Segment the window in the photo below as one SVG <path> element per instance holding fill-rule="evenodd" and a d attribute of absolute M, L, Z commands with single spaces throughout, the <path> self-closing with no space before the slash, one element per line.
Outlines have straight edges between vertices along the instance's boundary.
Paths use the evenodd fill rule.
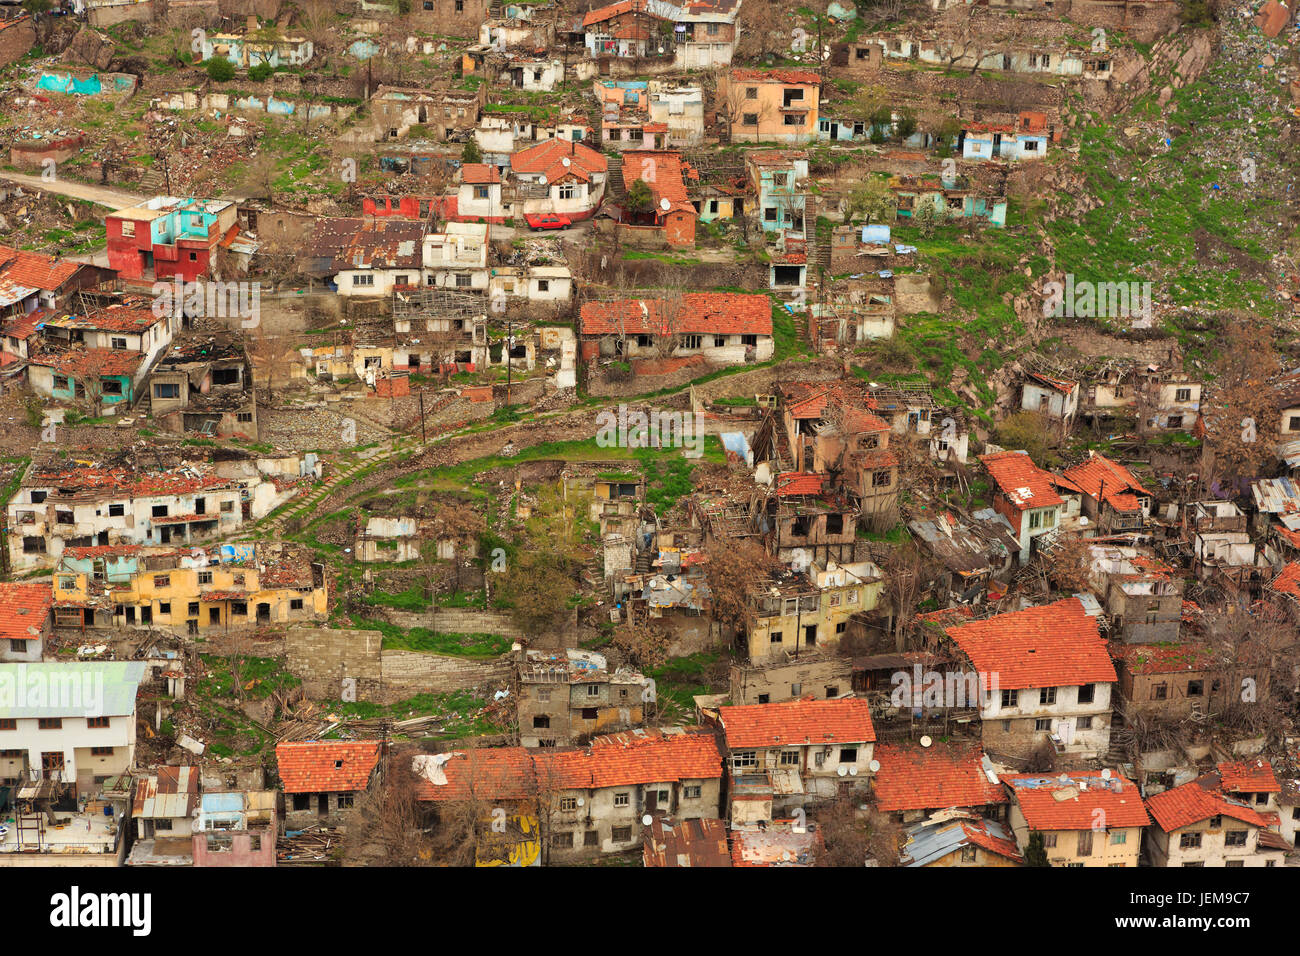
<path fill-rule="evenodd" d="M 91 755 L 101 757 L 112 757 L 115 751 L 113 747 L 91 747 Z"/>
<path fill-rule="evenodd" d="M 1288 431 L 1295 431 L 1300 430 L 1300 416 L 1292 416 L 1289 420 Z"/>
<path fill-rule="evenodd" d="M 1202 680 L 1189 680 L 1187 687 L 1187 696 L 1202 696 L 1204 692 L 1204 684 Z"/>
<path fill-rule="evenodd" d="M 758 91 L 756 87 L 747 87 L 745 91 L 745 99 L 757 99 L 757 95 Z"/>
<path fill-rule="evenodd" d="M 765 221 L 773 222 L 777 221 L 778 215 L 777 216 L 778 210 L 772 206 L 764 209 L 764 217 Z"/>
<path fill-rule="evenodd" d="M 46 547 L 45 538 L 37 536 L 24 536 L 23 541 L 23 552 L 28 554 L 37 553 L 46 553 Z"/>
<path fill-rule="evenodd" d="M 702 346 L 702 335 L 687 335 L 683 337 L 683 348 L 688 349 L 700 349 Z"/>
<path fill-rule="evenodd" d="M 573 834 L 569 832 L 551 834 L 551 846 L 556 849 L 571 849 L 574 844 Z"/>
<path fill-rule="evenodd" d="M 188 616 L 196 616 L 199 614 L 200 608 L 199 602 L 188 602 L 187 612 Z"/>
<path fill-rule="evenodd" d="M 559 803 L 559 809 L 562 811 L 575 811 L 577 808 L 577 799 L 574 797 L 563 797 Z"/>
<path fill-rule="evenodd" d="M 153 505 L 151 508 L 151 517 L 167 517 L 169 513 L 169 509 L 167 505 Z"/>
<path fill-rule="evenodd" d="M 1078 833 L 1077 846 L 1077 854 L 1080 856 L 1088 856 L 1092 854 L 1093 850 L 1093 830 L 1083 830 Z"/>
<path fill-rule="evenodd" d="M 856 763 L 858 751 L 857 747 L 840 747 L 840 763 Z"/>
<path fill-rule="evenodd" d="M 595 830 L 589 830 L 584 832 L 584 847 L 595 847 L 599 846 L 599 833 Z"/>
<path fill-rule="evenodd" d="M 1194 833 L 1184 833 L 1180 835 L 1180 848 L 1185 849 L 1199 848 L 1201 845 L 1201 840 L 1202 834 L 1198 832 Z"/>
<path fill-rule="evenodd" d="M 373 287 L 374 283 L 374 276 L 371 274 L 357 274 L 352 276 L 351 286 L 355 288 L 360 287 Z"/>
<path fill-rule="evenodd" d="M 310 810 L 310 794 L 293 794 L 293 809 L 296 811 Z"/>
<path fill-rule="evenodd" d="M 743 334 L 741 338 L 742 340 L 742 345 L 749 346 L 757 346 L 758 342 L 758 336 L 755 334 Z"/>
<path fill-rule="evenodd" d="M 431 11 L 434 9 L 433 0 L 424 0 L 423 5 L 423 9 L 427 11 Z"/>
<path fill-rule="evenodd" d="M 464 12 L 464 0 L 455 0 L 455 12 L 459 13 Z"/>
<path fill-rule="evenodd" d="M 804 123 L 805 114 L 799 113 L 801 114 L 786 114 L 783 118 L 783 125 L 788 126 L 802 126 Z"/>
<path fill-rule="evenodd" d="M 202 571 L 198 573 L 198 582 L 200 585 L 209 584 L 209 585 L 213 583 L 213 573 Z"/>
<path fill-rule="evenodd" d="M 686 786 L 683 790 L 683 799 L 699 799 L 702 795 L 702 786 L 698 785 L 693 786 Z"/>
<path fill-rule="evenodd" d="M 745 113 L 742 117 L 742 125 L 751 126 L 758 126 L 758 113 Z"/>
<path fill-rule="evenodd" d="M 1035 732 L 1050 732 L 1051 728 L 1051 723 L 1050 719 L 1035 719 Z"/>
<path fill-rule="evenodd" d="M 170 580 L 169 575 L 155 575 L 153 578 L 153 586 L 156 588 L 166 588 L 170 586 Z"/>
<path fill-rule="evenodd" d="M 630 804 L 630 795 L 627 791 L 622 793 L 617 793 L 614 795 L 613 806 L 616 808 L 627 808 Z"/>
<path fill-rule="evenodd" d="M 354 807 L 354 794 L 348 793 L 346 794 L 338 794 L 338 809 L 348 809 Z"/>
<path fill-rule="evenodd" d="M 537 729 L 550 729 L 550 719 L 549 715 L 535 715 L 533 718 L 533 727 Z"/>
<path fill-rule="evenodd" d="M 611 831 L 611 838 L 614 843 L 625 843 L 630 841 L 632 837 L 631 826 L 622 826 L 620 827 L 613 827 Z"/>
<path fill-rule="evenodd" d="M 13 731 L 17 729 L 16 718 L 4 718 L 0 720 L 0 731 Z"/>
<path fill-rule="evenodd" d="M 825 689 L 827 698 L 832 699 L 838 696 L 838 685 L 828 685 Z"/>
<path fill-rule="evenodd" d="M 1003 708 L 1014 708 L 1018 707 L 1018 690 L 1004 690 L 1001 691 L 1001 702 L 1000 706 Z"/>
<path fill-rule="evenodd" d="M 1229 860 L 1224 863 L 1225 868 L 1244 868 L 1244 860 Z"/>
<path fill-rule="evenodd" d="M 1163 700 L 1167 699 L 1168 688 L 1166 684 L 1162 682 L 1152 686 L 1150 699 L 1155 700 Z"/>
<path fill-rule="evenodd" d="M 87 727 L 93 729 L 105 729 L 110 727 L 110 718 L 106 716 L 101 716 L 97 717 L 87 717 Z"/>
<path fill-rule="evenodd" d="M 976 847 L 969 845 L 962 847 L 961 854 L 961 863 L 976 863 Z"/>
<path fill-rule="evenodd" d="M 1111 833 L 1111 839 L 1110 841 L 1112 845 L 1123 845 L 1127 843 L 1128 830 L 1119 830 Z"/>
<path fill-rule="evenodd" d="M 108 515 L 111 517 L 117 517 L 124 516 L 125 510 L 124 504 L 110 504 L 108 507 Z"/>
<path fill-rule="evenodd" d="M 115 349 L 127 349 L 127 340 L 124 338 L 113 337 L 111 340 L 111 347 Z"/>
<path fill-rule="evenodd" d="M 779 761 L 779 766 L 798 766 L 800 761 L 800 754 L 798 750 L 784 750 L 780 752 Z"/>
<path fill-rule="evenodd" d="M 1044 834 L 1043 840 L 1045 848 L 1055 848 L 1057 845 L 1057 834 L 1053 833 Z"/>
<path fill-rule="evenodd" d="M 540 702 L 549 702 L 551 699 L 551 691 L 549 690 L 539 690 L 537 693 L 537 697 Z"/>
<path fill-rule="evenodd" d="M 1051 705 L 1056 703 L 1057 693 L 1057 688 L 1044 688 L 1040 690 L 1040 705 Z"/>
<path fill-rule="evenodd" d="M 581 708 L 581 719 L 586 720 L 594 720 L 598 719 L 598 709 L 593 707 L 589 708 Z"/>
<path fill-rule="evenodd" d="M 1230 830 L 1225 832 L 1224 840 L 1225 846 L 1234 847 L 1243 847 L 1247 845 L 1248 830 Z"/>
<path fill-rule="evenodd" d="M 224 501 L 220 503 L 219 510 L 223 513 L 228 513 L 233 512 L 233 501 Z"/>
<path fill-rule="evenodd" d="M 189 261 L 194 262 L 198 262 L 198 256 L 197 252 L 189 252 Z"/>
<path fill-rule="evenodd" d="M 1095 684 L 1086 684 L 1079 687 L 1077 699 L 1079 703 L 1093 703 L 1095 699 Z"/>
<path fill-rule="evenodd" d="M 1093 717 L 1089 716 L 1076 718 L 1076 730 L 1088 730 L 1092 729 L 1093 723 Z"/>
<path fill-rule="evenodd" d="M 10 639 L 9 644 L 10 653 L 21 654 L 26 654 L 28 641 L 25 639 Z"/>
<path fill-rule="evenodd" d="M 720 348 L 726 346 L 726 336 L 716 335 L 713 339 L 713 346 Z"/>
<path fill-rule="evenodd" d="M 171 614 L 171 606 L 170 602 L 159 602 L 158 609 L 160 614 Z"/>
<path fill-rule="evenodd" d="M 769 644 L 778 644 L 782 643 L 783 636 L 783 632 L 775 631 L 769 633 Z"/>
<path fill-rule="evenodd" d="M 892 473 L 888 470 L 877 470 L 872 473 L 872 487 L 887 487 L 891 485 L 892 481 Z"/>
<path fill-rule="evenodd" d="M 1166 427 L 1173 429 L 1183 428 L 1183 416 L 1179 415 L 1170 415 L 1167 420 Z"/>
<path fill-rule="evenodd" d="M 557 193 L 559 199 L 571 199 L 575 198 L 576 192 L 575 184 L 567 183 L 559 186 Z"/>
<path fill-rule="evenodd" d="M 134 237 L 135 233 L 135 223 L 133 222 L 125 221 L 121 223 L 121 237 Z"/>
<path fill-rule="evenodd" d="M 1191 399 L 1191 388 L 1178 388 L 1175 393 L 1175 401 L 1179 403 L 1189 402 Z"/>
<path fill-rule="evenodd" d="M 51 729 L 61 729 L 61 718 L 38 718 L 38 729 L 46 730 Z"/>
<path fill-rule="evenodd" d="M 542 279 L 538 281 L 538 290 L 541 294 L 549 291 L 549 280 Z"/>
<path fill-rule="evenodd" d="M 757 755 L 755 750 L 744 750 L 732 752 L 732 764 L 733 770 L 753 769 L 757 767 Z"/>
<path fill-rule="evenodd" d="M 802 687 L 801 683 L 791 683 L 791 697 L 799 697 L 802 692 Z"/>
<path fill-rule="evenodd" d="M 596 684 L 588 684 L 586 687 L 586 696 L 591 697 L 598 697 L 600 694 L 600 685 Z"/>

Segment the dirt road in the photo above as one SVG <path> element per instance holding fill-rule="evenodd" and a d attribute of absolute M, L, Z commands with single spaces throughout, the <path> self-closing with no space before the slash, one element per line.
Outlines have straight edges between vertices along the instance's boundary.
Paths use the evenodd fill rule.
<path fill-rule="evenodd" d="M 29 188 L 57 194 L 118 209 L 135 205 L 145 201 L 146 197 L 107 187 L 84 184 L 58 179 L 47 181 L 40 176 L 5 171 L 0 177 Z"/>

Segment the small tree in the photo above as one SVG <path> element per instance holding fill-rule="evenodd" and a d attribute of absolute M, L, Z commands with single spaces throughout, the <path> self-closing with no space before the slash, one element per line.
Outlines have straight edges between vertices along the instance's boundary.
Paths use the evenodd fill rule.
<path fill-rule="evenodd" d="M 483 159 L 481 149 L 475 140 L 472 138 L 466 141 L 462 154 L 462 162 L 466 164 L 476 164 L 481 163 Z"/>
<path fill-rule="evenodd" d="M 1024 854 L 1025 864 L 1032 867 L 1045 867 L 1050 865 L 1046 853 L 1043 835 L 1040 831 L 1031 831 Z"/>
<path fill-rule="evenodd" d="M 897 206 L 897 198 L 884 179 L 877 176 L 869 176 L 852 190 L 848 204 L 849 218 L 861 218 L 870 223 L 890 222 L 894 219 Z"/>
<path fill-rule="evenodd" d="M 1046 468 L 1052 444 L 1052 433 L 1043 415 L 1033 411 L 1026 410 L 1010 415 L 997 426 L 995 432 L 997 443 L 1008 449 L 1026 451 L 1035 464 Z"/>
<path fill-rule="evenodd" d="M 635 179 L 627 189 L 625 204 L 629 212 L 636 213 L 645 213 L 651 209 L 653 201 L 653 195 L 647 183 L 640 179 Z"/>
<path fill-rule="evenodd" d="M 217 56 L 204 61 L 204 68 L 209 78 L 215 82 L 228 82 L 234 79 L 236 73 L 235 66 L 228 60 Z"/>

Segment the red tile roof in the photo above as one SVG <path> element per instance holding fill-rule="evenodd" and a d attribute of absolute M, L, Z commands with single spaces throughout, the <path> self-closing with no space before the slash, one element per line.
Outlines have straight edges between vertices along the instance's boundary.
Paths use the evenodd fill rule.
<path fill-rule="evenodd" d="M 1035 465 L 1027 453 L 1019 451 L 1005 451 L 995 454 L 980 456 L 980 460 L 998 486 L 1000 492 L 1020 511 L 1064 504 L 1053 486 L 1053 475 Z"/>
<path fill-rule="evenodd" d="M 1204 671 L 1215 664 L 1214 652 L 1208 644 L 1187 642 L 1174 644 L 1130 644 L 1116 645 L 1112 652 L 1115 659 L 1124 662 L 1134 674 L 1162 674 Z"/>
<path fill-rule="evenodd" d="M 1068 830 L 1087 830 L 1099 825 L 1108 830 L 1148 825 L 1150 820 L 1137 787 L 1130 781 L 1112 773 L 1109 780 L 1102 780 L 1101 771 L 1076 771 L 1061 775 L 1024 774 L 1003 776 L 1002 781 L 1013 788 L 1014 796 L 1030 828 L 1045 831 Z"/>
<path fill-rule="evenodd" d="M 114 305 L 107 308 L 99 309 L 88 315 L 63 313 L 54 315 L 48 320 L 48 324 L 54 327 L 140 333 L 166 320 L 167 314 L 164 308 L 161 315 L 155 315 L 152 309 L 134 308 L 123 305 Z"/>
<path fill-rule="evenodd" d="M 606 158 L 600 153 L 582 144 L 558 138 L 545 141 L 514 153 L 511 160 L 511 168 L 515 173 L 544 174 L 548 184 L 560 182 L 567 174 L 583 182 L 590 182 L 594 173 L 607 171 L 608 166 Z M 568 166 L 564 162 L 565 158 L 569 160 Z"/>
<path fill-rule="evenodd" d="M 496 184 L 501 182 L 500 170 L 495 166 L 487 164 L 475 164 L 471 163 L 461 166 L 462 182 L 466 184 Z"/>
<path fill-rule="evenodd" d="M 1249 762 L 1222 763 L 1217 766 L 1217 770 L 1222 779 L 1223 789 L 1228 792 L 1266 793 L 1282 791 L 1271 764 L 1259 758 Z"/>
<path fill-rule="evenodd" d="M 719 779 L 722 775 L 722 756 L 713 733 L 689 727 L 682 733 L 668 733 L 655 729 L 596 737 L 588 748 L 527 750 L 519 747 L 483 749 L 455 755 L 441 767 L 447 783 L 440 785 L 424 779 L 419 786 L 419 800 L 454 801 L 467 799 L 471 794 L 480 799 L 520 800 L 546 792 L 704 779 Z"/>
<path fill-rule="evenodd" d="M 619 15 L 631 12 L 643 13 L 662 20 L 667 18 L 651 13 L 648 8 L 648 0 L 620 0 L 618 2 L 588 11 L 583 17 L 582 26 L 585 28 L 597 23 L 603 22 Z"/>
<path fill-rule="evenodd" d="M 820 495 L 828 476 L 823 474 L 792 472 L 777 474 L 776 483 L 777 496 L 816 495 Z"/>
<path fill-rule="evenodd" d="M 644 181 L 650 189 L 653 198 L 656 216 L 662 217 L 666 212 L 677 210 L 695 214 L 696 210 L 689 201 L 685 180 L 694 170 L 682 161 L 680 153 L 673 151 L 627 150 L 622 153 L 622 166 L 625 185 L 630 186 L 633 181 Z M 670 209 L 664 210 L 660 204 L 662 199 L 668 199 Z"/>
<path fill-rule="evenodd" d="M 1226 816 L 1257 827 L 1266 828 L 1271 824 L 1269 819 L 1244 803 L 1227 797 L 1222 791 L 1219 774 L 1207 774 L 1185 784 L 1154 795 L 1146 799 L 1147 807 L 1155 821 L 1167 833 L 1215 816 Z"/>
<path fill-rule="evenodd" d="M 820 85 L 821 81 L 820 75 L 814 71 L 789 69 L 765 70 L 746 68 L 734 68 L 731 72 L 731 79 L 749 82 L 770 82 L 788 85 Z"/>
<path fill-rule="evenodd" d="M 1138 511 L 1140 507 L 1136 492 L 1149 497 L 1150 495 L 1126 467 L 1102 455 L 1095 454 L 1088 461 L 1064 470 L 1064 477 L 1070 480 L 1085 494 L 1094 499 L 1101 498 L 1114 509 L 1121 511 Z"/>
<path fill-rule="evenodd" d="M 29 288 L 45 291 L 56 292 L 83 267 L 84 263 L 63 259 L 57 260 L 47 255 L 19 250 L 5 246 L 0 246 L 0 279 L 7 280 Z"/>
<path fill-rule="evenodd" d="M 981 819 L 977 821 L 962 821 L 962 828 L 969 842 L 995 854 L 1005 857 L 1017 862 L 1024 862 L 1017 843 L 1011 838 L 997 836 L 989 832 L 987 822 Z"/>
<path fill-rule="evenodd" d="M 636 731 L 597 737 L 587 749 L 539 753 L 535 756 L 537 777 L 553 789 L 584 789 L 701 779 L 719 779 L 722 775 L 722 756 L 713 733 L 696 729 L 680 734 L 667 734 L 657 730 Z"/>
<path fill-rule="evenodd" d="M 52 585 L 48 582 L 2 582 L 0 586 L 0 640 L 33 640 L 39 637 L 45 625 L 53 599 Z"/>
<path fill-rule="evenodd" d="M 133 376 L 145 358 L 144 353 L 112 349 L 94 348 L 57 353 L 47 353 L 31 356 L 30 365 L 52 368 L 59 373 L 76 377 L 93 376 Z"/>
<path fill-rule="evenodd" d="M 860 698 L 848 698 L 837 700 L 819 700 L 805 699 L 778 703 L 719 707 L 719 716 L 725 732 L 727 745 L 731 749 L 811 744 L 875 742 L 876 737 L 867 700 Z"/>
<path fill-rule="evenodd" d="M 984 752 L 978 745 L 947 743 L 925 748 L 913 745 L 877 745 L 872 755 L 881 765 L 873 780 L 878 809 L 886 812 L 980 806 L 1007 802 L 1009 798 L 1000 783 L 991 783 L 983 769 Z"/>
<path fill-rule="evenodd" d="M 688 293 L 682 297 L 681 306 L 673 320 L 676 332 L 698 334 L 743 334 L 772 335 L 771 302 L 765 295 L 722 293 Z M 586 302 L 580 312 L 581 335 L 638 334 L 664 335 L 669 331 L 664 300 L 649 299 L 608 302 Z"/>
<path fill-rule="evenodd" d="M 282 742 L 276 746 L 276 755 L 284 793 L 348 792 L 365 789 L 378 761 L 381 743 L 377 741 L 309 741 L 305 742 Z"/>
<path fill-rule="evenodd" d="M 1114 682 L 1117 676 L 1095 618 L 1088 615 L 1079 599 L 1071 597 L 1051 604 L 1003 614 L 947 628 L 947 635 L 968 657 L 988 689 L 1025 689 Z"/>
<path fill-rule="evenodd" d="M 1295 597 L 1300 597 L 1300 561 L 1295 561 L 1286 565 L 1273 579 L 1269 584 L 1269 588 L 1277 592 L 1289 594 Z"/>
<path fill-rule="evenodd" d="M 483 748 L 453 753 L 441 769 L 447 783 L 437 785 L 423 775 L 418 782 L 417 799 L 437 802 L 466 800 L 473 796 L 481 799 L 524 800 L 538 793 L 531 752 L 521 747 L 501 748 Z"/>

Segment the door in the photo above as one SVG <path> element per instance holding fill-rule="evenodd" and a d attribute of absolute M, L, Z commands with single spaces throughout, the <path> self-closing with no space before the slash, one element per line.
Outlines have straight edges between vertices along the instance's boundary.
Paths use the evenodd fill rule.
<path fill-rule="evenodd" d="M 318 817 L 323 820 L 327 818 L 328 814 L 328 795 L 324 793 L 317 794 L 318 806 Z"/>
<path fill-rule="evenodd" d="M 198 496 L 195 500 L 195 513 L 201 515 L 206 514 L 206 499 Z"/>
<path fill-rule="evenodd" d="M 817 644 L 817 625 L 807 625 L 805 628 L 805 645 L 811 647 Z"/>
<path fill-rule="evenodd" d="M 134 625 L 136 622 L 136 608 L 132 606 L 125 607 L 125 620 L 128 625 Z"/>
<path fill-rule="evenodd" d="M 1002 137 L 1002 133 L 993 133 L 992 157 L 997 157 L 1001 155 Z"/>
<path fill-rule="evenodd" d="M 211 607 L 209 610 L 209 622 L 213 625 L 220 625 L 220 607 Z"/>
<path fill-rule="evenodd" d="M 271 619 L 270 607 L 269 603 L 258 603 L 256 616 L 258 623 L 269 623 Z"/>

